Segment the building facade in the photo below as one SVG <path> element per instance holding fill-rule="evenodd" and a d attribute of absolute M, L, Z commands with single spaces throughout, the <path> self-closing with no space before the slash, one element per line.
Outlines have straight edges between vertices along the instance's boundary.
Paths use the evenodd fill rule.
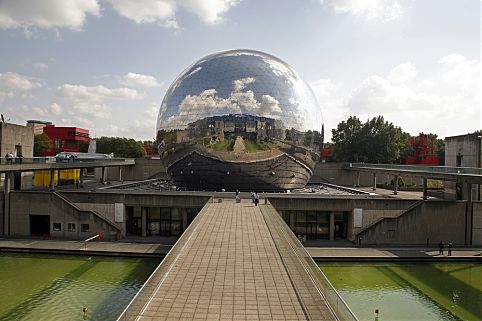
<path fill-rule="evenodd" d="M 80 152 L 80 142 L 89 142 L 89 130 L 77 127 L 57 127 L 51 124 L 47 124 L 43 129 L 43 132 L 49 137 L 52 142 L 53 146 L 52 148 L 46 151 L 44 156 L 54 156 L 61 152 Z"/>

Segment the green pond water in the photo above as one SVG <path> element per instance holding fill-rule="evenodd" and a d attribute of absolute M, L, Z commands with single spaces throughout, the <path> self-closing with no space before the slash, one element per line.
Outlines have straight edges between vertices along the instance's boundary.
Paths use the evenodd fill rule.
<path fill-rule="evenodd" d="M 14 254 L 0 254 L 0 320 L 44 320 L 48 321 L 59 320 L 83 320 L 82 307 L 88 307 L 88 320 L 115 320 L 159 263 L 159 260 L 130 258 L 115 258 L 80 256 Z"/>
<path fill-rule="evenodd" d="M 482 320 L 482 264 L 470 264 L 460 263 L 450 264 L 428 263 L 403 263 L 399 264 L 381 263 L 320 263 L 319 266 L 355 314 L 361 320 L 375 320 L 375 309 L 380 309 L 379 320 Z"/>

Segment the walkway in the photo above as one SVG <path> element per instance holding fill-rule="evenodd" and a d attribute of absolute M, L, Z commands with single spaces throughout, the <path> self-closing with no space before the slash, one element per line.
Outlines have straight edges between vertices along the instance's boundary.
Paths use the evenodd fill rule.
<path fill-rule="evenodd" d="M 333 314 L 318 292 L 317 303 L 302 301 L 309 289 L 300 289 L 301 283 L 295 283 L 304 276 L 288 274 L 294 270 L 286 259 L 289 253 L 283 253 L 284 259 L 280 254 L 276 239 L 280 238 L 269 224 L 270 218 L 257 207 L 244 199 L 239 205 L 232 200 L 223 199 L 221 203 L 208 203 L 196 218 L 138 295 L 118 320 L 308 320 L 335 320 Z M 297 273 L 301 270 L 307 276 L 308 272 L 300 268 Z"/>

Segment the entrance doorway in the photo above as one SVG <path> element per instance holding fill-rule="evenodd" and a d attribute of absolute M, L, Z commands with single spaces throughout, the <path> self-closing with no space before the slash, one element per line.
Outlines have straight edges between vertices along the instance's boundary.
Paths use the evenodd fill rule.
<path fill-rule="evenodd" d="M 31 236 L 45 236 L 50 234 L 50 216 L 48 215 L 30 215 L 30 232 Z"/>

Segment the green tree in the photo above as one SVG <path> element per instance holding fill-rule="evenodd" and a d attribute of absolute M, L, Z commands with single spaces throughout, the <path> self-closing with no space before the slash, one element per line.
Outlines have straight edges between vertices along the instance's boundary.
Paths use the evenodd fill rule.
<path fill-rule="evenodd" d="M 409 143 L 403 141 L 406 135 L 400 128 L 384 120 L 383 116 L 374 117 L 363 124 L 357 117 L 353 116 L 346 121 L 339 123 L 337 129 L 332 129 L 332 140 L 334 144 L 334 156 L 339 161 L 359 161 L 375 163 L 391 163 L 400 159 L 401 152 Z"/>
<path fill-rule="evenodd" d="M 34 138 L 34 157 L 39 157 L 44 156 L 45 151 L 53 147 L 53 144 L 49 137 L 44 133 L 33 136 L 35 137 Z"/>
<path fill-rule="evenodd" d="M 144 149 L 141 143 L 137 142 L 133 139 L 114 137 L 102 137 L 97 139 L 97 152 L 100 153 L 107 154 L 114 153 L 114 157 L 137 158 L 143 158 L 146 154 Z"/>
<path fill-rule="evenodd" d="M 435 152 L 439 158 L 439 164 L 441 165 L 445 165 L 445 140 L 437 138 L 435 144 Z"/>
<path fill-rule="evenodd" d="M 334 156 L 336 160 L 341 161 L 359 161 L 359 149 L 358 144 L 360 140 L 361 136 L 362 124 L 360 120 L 356 116 L 352 116 L 347 119 L 346 123 L 345 120 L 338 124 L 337 128 L 332 130 L 332 140 L 334 144 L 333 149 Z"/>
<path fill-rule="evenodd" d="M 86 153 L 88 152 L 89 142 L 87 142 L 81 141 L 79 144 L 79 152 Z"/>

